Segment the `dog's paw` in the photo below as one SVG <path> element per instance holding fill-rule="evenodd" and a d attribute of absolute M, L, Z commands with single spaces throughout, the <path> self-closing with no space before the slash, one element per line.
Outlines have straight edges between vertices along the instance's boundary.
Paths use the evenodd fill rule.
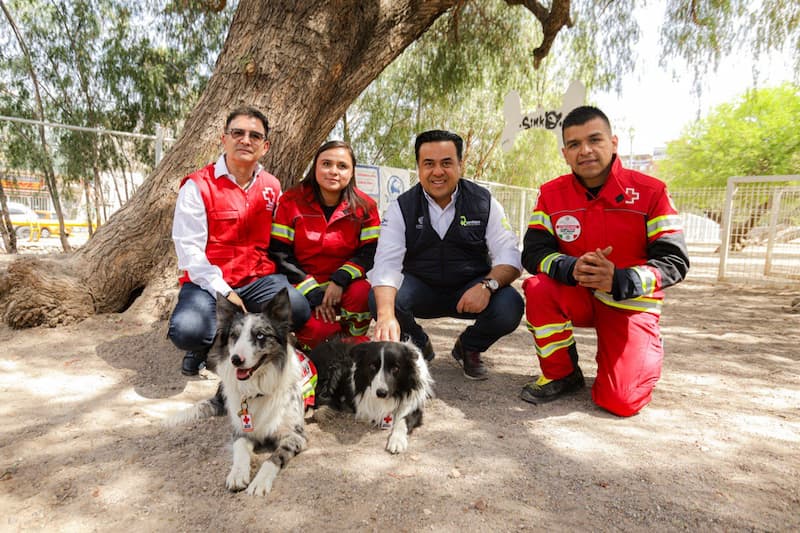
<path fill-rule="evenodd" d="M 313 418 L 316 422 L 320 423 L 324 423 L 333 420 L 336 416 L 336 411 L 329 406 L 325 405 L 319 408 L 315 409 L 313 414 Z"/>
<path fill-rule="evenodd" d="M 226 487 L 231 491 L 240 491 L 247 487 L 250 482 L 249 464 L 247 469 L 234 466 L 231 470 L 226 479 Z"/>
<path fill-rule="evenodd" d="M 271 491 L 274 479 L 279 471 L 279 467 L 270 462 L 265 462 L 252 482 L 247 488 L 246 493 L 252 496 L 263 496 L 267 494 Z"/>
<path fill-rule="evenodd" d="M 386 448 L 390 453 L 395 454 L 401 453 L 406 451 L 408 446 L 408 441 L 406 433 L 397 432 L 393 432 L 389 437 L 388 442 Z"/>
<path fill-rule="evenodd" d="M 272 486 L 272 481 L 266 482 L 262 482 L 256 479 L 247 487 L 246 493 L 251 496 L 264 496 L 268 494 L 271 490 Z"/>

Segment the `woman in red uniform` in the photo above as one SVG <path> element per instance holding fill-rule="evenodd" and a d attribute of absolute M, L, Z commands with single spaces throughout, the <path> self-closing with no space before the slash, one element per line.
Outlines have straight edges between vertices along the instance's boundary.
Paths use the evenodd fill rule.
<path fill-rule="evenodd" d="M 280 270 L 308 300 L 313 310 L 311 319 L 296 334 L 301 348 L 308 350 L 330 336 L 339 332 L 354 337 L 366 335 L 370 321 L 368 305 L 369 284 L 364 274 L 372 267 L 379 231 L 380 221 L 376 202 L 356 187 L 354 176 L 356 161 L 350 144 L 342 141 L 328 141 L 318 149 L 311 167 L 303 180 L 280 198 L 273 220 L 270 253 Z"/>

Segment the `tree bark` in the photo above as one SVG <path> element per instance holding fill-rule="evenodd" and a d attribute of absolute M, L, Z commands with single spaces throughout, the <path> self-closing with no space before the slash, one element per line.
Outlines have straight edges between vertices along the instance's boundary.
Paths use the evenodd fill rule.
<path fill-rule="evenodd" d="M 169 276 L 178 279 L 170 231 L 177 191 L 181 178 L 217 158 L 225 118 L 232 108 L 250 104 L 264 111 L 270 121 L 271 149 L 262 162 L 286 187 L 299 180 L 314 151 L 320 145 L 351 103 L 406 47 L 417 39 L 438 17 L 462 0 L 241 0 L 222 51 L 207 86 L 189 117 L 176 143 L 127 204 L 118 211 L 68 261 L 42 258 L 14 262 L 0 283 L 0 297 L 5 304 L 4 318 L 12 328 L 77 321 L 93 313 L 123 311 L 151 282 Z M 569 6 L 569 0 L 555 0 L 555 6 Z"/>

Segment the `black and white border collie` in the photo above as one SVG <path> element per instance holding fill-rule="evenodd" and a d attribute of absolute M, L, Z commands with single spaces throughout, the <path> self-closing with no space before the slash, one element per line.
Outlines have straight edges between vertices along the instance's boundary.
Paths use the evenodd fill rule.
<path fill-rule="evenodd" d="M 380 427 L 391 427 L 386 449 L 393 454 L 404 452 L 408 446 L 408 435 L 422 423 L 424 406 L 427 398 L 433 396 L 433 380 L 420 350 L 410 343 L 388 342 L 366 342 L 355 344 L 334 339 L 317 346 L 309 356 L 317 368 L 316 409 L 324 411 L 325 407 L 354 412 L 356 419 L 363 420 Z"/>
<path fill-rule="evenodd" d="M 232 491 L 246 490 L 249 495 L 264 495 L 269 492 L 278 473 L 294 456 L 305 449 L 307 442 L 304 423 L 304 403 L 301 385 L 302 370 L 299 358 L 290 341 L 290 303 L 287 290 L 283 288 L 271 301 L 264 305 L 260 313 L 243 313 L 241 309 L 219 294 L 217 301 L 217 336 L 208 358 L 221 380 L 215 398 L 202 401 L 170 418 L 166 424 L 172 425 L 228 413 L 234 430 L 233 443 L 233 464 L 226 481 L 227 488 Z M 251 454 L 262 447 L 274 450 L 251 479 Z"/>

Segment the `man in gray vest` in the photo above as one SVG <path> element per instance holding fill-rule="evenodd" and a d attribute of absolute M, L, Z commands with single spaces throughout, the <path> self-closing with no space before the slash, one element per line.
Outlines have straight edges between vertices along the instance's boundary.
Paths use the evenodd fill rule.
<path fill-rule="evenodd" d="M 390 205 L 383 218 L 374 266 L 367 276 L 373 287 L 370 297 L 371 312 L 376 321 L 372 340 L 411 340 L 422 352 L 426 360 L 432 360 L 435 354 L 428 336 L 414 318 L 435 318 L 447 316 L 475 320 L 458 338 L 452 350 L 453 357 L 463 366 L 464 374 L 468 379 L 483 380 L 489 376 L 480 355 L 500 338 L 518 327 L 525 306 L 518 290 L 508 286 L 521 275 L 521 260 L 517 237 L 507 222 L 503 208 L 485 188 L 462 178 L 463 140 L 455 133 L 433 129 L 417 136 L 415 150 L 419 182 Z"/>

